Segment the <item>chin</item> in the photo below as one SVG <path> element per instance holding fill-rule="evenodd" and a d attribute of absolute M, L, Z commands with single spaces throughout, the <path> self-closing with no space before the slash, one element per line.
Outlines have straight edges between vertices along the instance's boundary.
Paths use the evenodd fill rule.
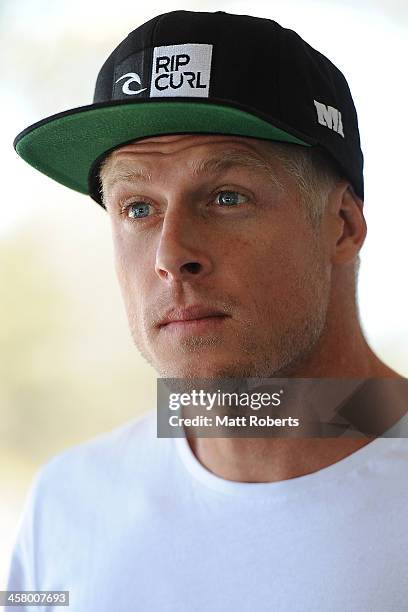
<path fill-rule="evenodd" d="M 240 364 L 222 363 L 218 362 L 210 363 L 203 357 L 200 362 L 192 359 L 187 363 L 174 364 L 157 367 L 156 370 L 162 378 L 204 379 L 225 378 L 241 378 L 256 377 L 255 368 L 251 368 L 248 364 Z"/>

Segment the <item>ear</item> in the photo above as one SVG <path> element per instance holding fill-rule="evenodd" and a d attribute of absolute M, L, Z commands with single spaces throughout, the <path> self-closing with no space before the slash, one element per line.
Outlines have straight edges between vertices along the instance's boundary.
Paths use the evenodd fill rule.
<path fill-rule="evenodd" d="M 344 180 L 338 183 L 329 196 L 330 223 L 330 247 L 332 256 L 331 260 L 333 264 L 337 265 L 352 263 L 358 255 L 366 237 L 367 227 L 363 212 L 363 201 L 356 195 L 352 186 Z"/>

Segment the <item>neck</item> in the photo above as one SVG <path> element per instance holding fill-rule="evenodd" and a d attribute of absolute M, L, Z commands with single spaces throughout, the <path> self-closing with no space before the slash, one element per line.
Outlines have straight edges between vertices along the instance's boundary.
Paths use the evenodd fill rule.
<path fill-rule="evenodd" d="M 375 436 L 361 438 L 190 438 L 188 442 L 197 459 L 209 470 L 223 479 L 246 482 L 271 482 L 284 480 L 308 474 L 324 468 L 344 458 L 375 439 Z M 382 378 L 400 379 L 404 378 L 383 363 L 373 352 L 364 338 L 356 317 L 348 319 L 344 318 L 343 323 L 332 317 L 307 363 L 302 364 L 287 376 L 303 378 Z"/>

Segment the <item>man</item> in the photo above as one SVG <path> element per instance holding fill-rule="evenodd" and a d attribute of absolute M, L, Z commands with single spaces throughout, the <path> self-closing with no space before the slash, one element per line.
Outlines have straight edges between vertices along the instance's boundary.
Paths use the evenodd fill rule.
<path fill-rule="evenodd" d="M 207 437 L 157 438 L 154 412 L 59 454 L 41 468 L 30 489 L 10 567 L 8 590 L 69 591 L 71 610 L 183 610 L 369 611 L 406 609 L 408 536 L 402 525 L 408 501 L 407 476 L 408 449 L 404 437 L 407 400 L 406 380 L 380 360 L 365 340 L 359 321 L 355 296 L 358 255 L 365 238 L 363 167 L 355 108 L 345 78 L 332 63 L 292 32 L 269 20 L 228 14 L 175 11 L 156 17 L 133 32 L 113 52 L 100 71 L 93 105 L 62 113 L 32 126 L 16 138 L 16 150 L 31 164 L 63 184 L 88 194 L 106 210 L 112 227 L 116 268 L 134 342 L 145 359 L 165 378 L 259 378 L 374 380 L 385 381 L 369 399 L 370 414 L 380 415 L 380 425 L 362 437 Z M 335 407 L 342 403 L 357 421 L 363 409 L 361 387 L 346 385 L 329 399 Z M 235 64 L 237 51 L 242 52 L 238 77 Z"/>

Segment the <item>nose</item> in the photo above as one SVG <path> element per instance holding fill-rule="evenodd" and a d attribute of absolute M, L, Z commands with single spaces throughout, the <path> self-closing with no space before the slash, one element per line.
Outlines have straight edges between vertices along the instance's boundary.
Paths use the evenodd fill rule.
<path fill-rule="evenodd" d="M 186 212 L 185 208 L 179 207 L 171 211 L 167 210 L 163 223 L 159 242 L 156 253 L 155 270 L 160 279 L 171 282 L 189 279 L 193 277 L 201 278 L 209 274 L 212 269 L 212 263 L 209 253 L 208 245 L 202 233 L 200 237 L 199 219 Z"/>

